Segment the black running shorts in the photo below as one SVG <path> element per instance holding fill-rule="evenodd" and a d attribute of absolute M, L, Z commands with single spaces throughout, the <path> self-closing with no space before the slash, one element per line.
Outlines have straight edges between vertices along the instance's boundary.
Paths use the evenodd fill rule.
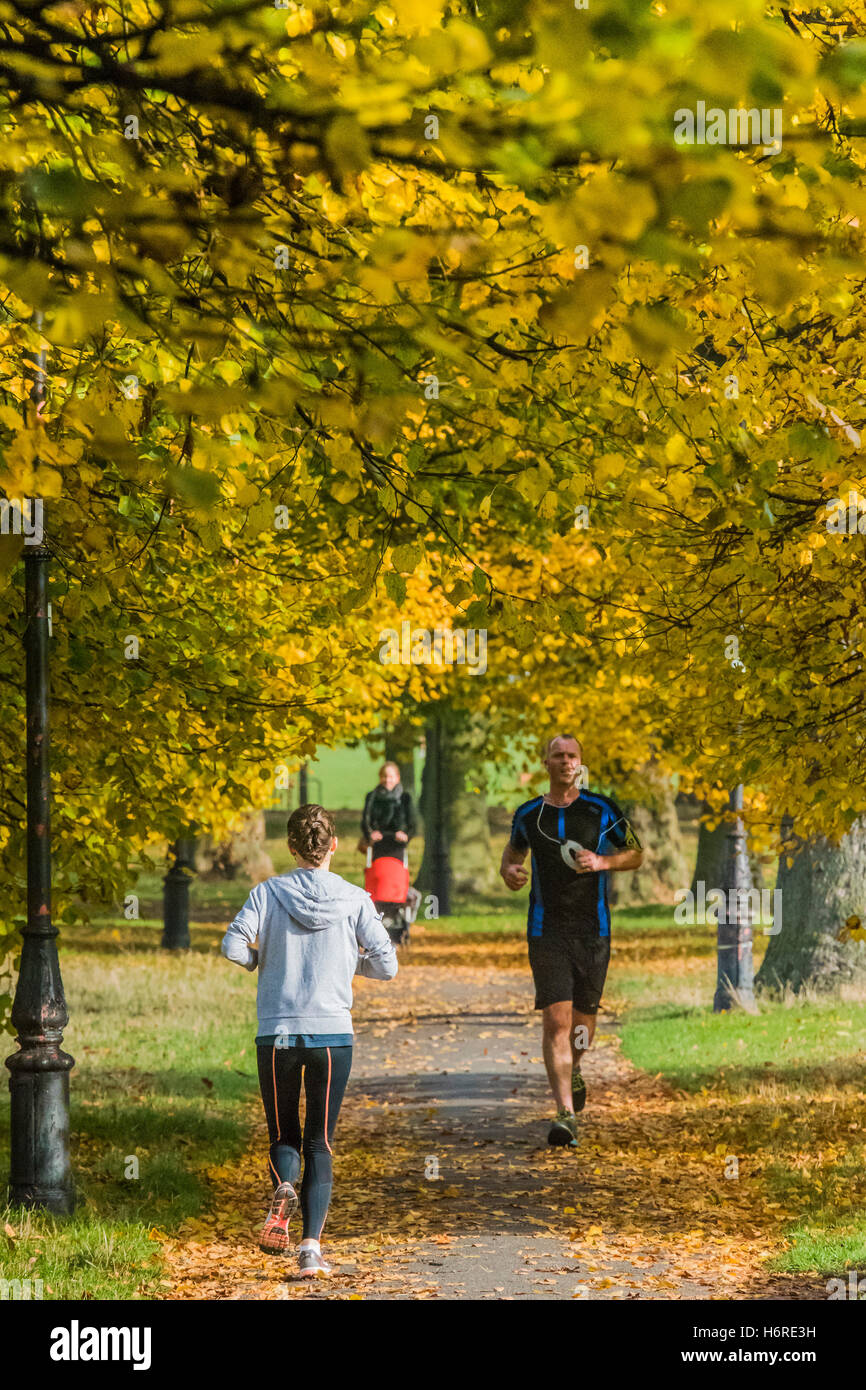
<path fill-rule="evenodd" d="M 571 1001 L 573 1008 L 582 1013 L 595 1015 L 600 1004 L 610 956 L 610 938 L 572 932 L 560 932 L 529 939 L 529 959 L 536 991 L 535 1008 L 542 1009 L 556 1002 Z"/>

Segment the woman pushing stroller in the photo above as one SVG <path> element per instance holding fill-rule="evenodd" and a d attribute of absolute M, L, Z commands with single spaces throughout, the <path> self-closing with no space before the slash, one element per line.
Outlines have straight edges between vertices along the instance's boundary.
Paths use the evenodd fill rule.
<path fill-rule="evenodd" d="M 364 886 L 373 900 L 393 941 L 401 946 L 408 942 L 410 925 L 414 921 L 421 896 L 411 887 L 408 863 L 408 842 L 416 833 L 417 825 L 412 796 L 402 788 L 399 765 L 389 760 L 380 768 L 378 785 L 366 796 L 361 821 L 362 835 L 357 848 L 368 855 Z"/>
<path fill-rule="evenodd" d="M 363 848 L 372 847 L 372 860 L 390 856 L 403 859 L 404 848 L 417 832 L 416 814 L 411 795 L 402 788 L 399 765 L 389 761 L 380 768 L 378 785 L 366 796 L 361 819 L 361 833 Z"/>

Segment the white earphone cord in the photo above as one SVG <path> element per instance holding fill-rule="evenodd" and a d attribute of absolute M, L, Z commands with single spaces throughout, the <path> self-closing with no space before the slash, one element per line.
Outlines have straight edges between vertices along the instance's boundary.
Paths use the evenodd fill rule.
<path fill-rule="evenodd" d="M 559 838 L 548 835 L 542 828 L 540 823 L 542 812 L 546 805 L 550 805 L 552 810 L 565 810 L 569 808 L 565 807 L 555 807 L 551 803 L 547 803 L 542 799 L 539 809 L 536 828 L 540 834 L 551 842 L 561 846 L 568 842 Z M 598 837 L 598 844 L 622 821 L 626 821 L 626 817 L 622 815 Z"/>

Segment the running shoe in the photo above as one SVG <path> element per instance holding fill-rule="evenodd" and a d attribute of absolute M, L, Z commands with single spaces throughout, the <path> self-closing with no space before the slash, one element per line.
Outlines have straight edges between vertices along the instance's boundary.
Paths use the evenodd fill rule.
<path fill-rule="evenodd" d="M 578 1144 L 577 1133 L 577 1122 L 575 1114 L 565 1109 L 560 1109 L 553 1121 L 548 1134 L 548 1144 L 555 1146 L 565 1146 L 576 1148 Z"/>
<path fill-rule="evenodd" d="M 262 1251 L 271 1254 L 287 1254 L 292 1246 L 288 1229 L 289 1221 L 298 1204 L 298 1199 L 294 1187 L 288 1182 L 283 1182 L 275 1189 L 269 1212 L 260 1236 L 259 1246 Z"/>
<path fill-rule="evenodd" d="M 298 1252 L 299 1263 L 298 1268 L 298 1276 L 308 1278 L 321 1276 L 325 1277 L 331 1274 L 332 1266 L 327 1263 L 319 1252 L 307 1247 L 301 1247 Z"/>
<path fill-rule="evenodd" d="M 580 1068 L 574 1068 L 572 1075 L 572 1089 L 573 1109 L 575 1113 L 579 1113 L 585 1106 L 587 1095 L 587 1088 L 583 1077 Z"/>

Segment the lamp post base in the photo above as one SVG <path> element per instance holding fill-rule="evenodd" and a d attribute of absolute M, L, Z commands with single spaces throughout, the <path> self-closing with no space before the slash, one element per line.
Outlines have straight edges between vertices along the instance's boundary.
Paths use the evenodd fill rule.
<path fill-rule="evenodd" d="M 738 1008 L 750 1013 L 758 1013 L 754 997 L 752 879 L 747 850 L 747 837 L 743 820 L 738 814 L 726 833 L 726 857 L 720 886 L 725 904 L 720 907 L 717 925 L 717 982 L 712 1011 L 717 1013 Z M 740 784 L 730 795 L 730 810 L 739 813 L 743 808 L 743 788 Z"/>
<path fill-rule="evenodd" d="M 719 923 L 717 930 L 717 983 L 713 1003 L 713 1011 L 717 1013 L 738 1008 L 750 1013 L 758 1013 L 754 996 L 753 931 L 751 919 Z"/>
<path fill-rule="evenodd" d="M 75 1195 L 69 1160 L 69 1073 L 75 1061 L 56 1044 L 41 1042 L 21 1049 L 8 1058 L 12 1147 L 9 1205 L 45 1210 L 58 1215 L 71 1215 L 75 1206 Z"/>

